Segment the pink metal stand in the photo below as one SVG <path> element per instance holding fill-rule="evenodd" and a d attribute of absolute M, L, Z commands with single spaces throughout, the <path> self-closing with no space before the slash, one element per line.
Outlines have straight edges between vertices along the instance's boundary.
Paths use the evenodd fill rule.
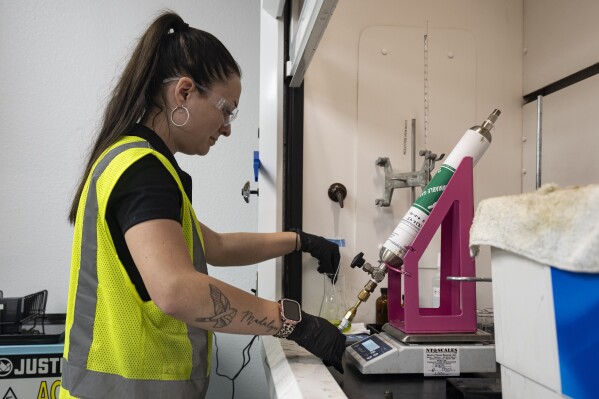
<path fill-rule="evenodd" d="M 402 270 L 388 269 L 388 302 L 389 324 L 408 334 L 433 333 L 473 333 L 477 331 L 476 308 L 476 282 L 447 281 L 447 276 L 475 277 L 475 263 L 469 252 L 469 231 L 472 223 L 474 210 L 473 199 L 473 165 L 471 157 L 466 157 L 460 164 L 405 256 Z M 440 302 L 439 308 L 419 308 L 419 274 L 418 263 L 437 230 L 441 226 Z"/>

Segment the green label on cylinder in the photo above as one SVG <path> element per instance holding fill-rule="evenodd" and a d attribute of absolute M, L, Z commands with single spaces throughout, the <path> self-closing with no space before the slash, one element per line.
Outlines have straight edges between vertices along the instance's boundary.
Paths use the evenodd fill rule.
<path fill-rule="evenodd" d="M 426 215 L 430 214 L 436 203 L 443 192 L 447 184 L 455 172 L 456 169 L 446 164 L 443 164 L 423 191 L 414 203 L 413 206 L 425 213 Z"/>

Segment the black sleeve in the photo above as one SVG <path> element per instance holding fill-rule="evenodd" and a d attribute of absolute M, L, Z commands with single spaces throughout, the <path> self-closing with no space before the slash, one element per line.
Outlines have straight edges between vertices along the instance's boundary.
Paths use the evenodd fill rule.
<path fill-rule="evenodd" d="M 118 223 L 123 234 L 131 227 L 144 221 L 156 219 L 168 219 L 175 220 L 181 223 L 180 211 L 182 203 L 181 193 L 172 175 L 158 159 L 152 155 L 147 155 L 139 160 L 126 170 L 120 178 L 114 188 L 109 201 L 109 208 Z"/>
<path fill-rule="evenodd" d="M 154 155 L 147 155 L 136 162 L 125 171 L 116 184 L 109 198 L 106 216 L 108 225 L 119 257 L 138 293 L 143 301 L 150 301 L 150 297 L 137 267 L 134 262 L 124 239 L 125 232 L 133 226 L 145 221 L 157 219 L 169 219 L 181 222 L 180 210 L 182 205 L 182 195 L 176 182 L 170 173 Z"/>

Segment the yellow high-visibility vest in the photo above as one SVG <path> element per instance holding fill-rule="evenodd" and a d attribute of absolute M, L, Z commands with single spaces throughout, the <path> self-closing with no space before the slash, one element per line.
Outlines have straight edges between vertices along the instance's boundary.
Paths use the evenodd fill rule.
<path fill-rule="evenodd" d="M 208 384 L 210 368 L 212 333 L 192 326 L 163 313 L 152 301 L 143 302 L 117 254 L 105 216 L 109 197 L 120 176 L 136 161 L 149 154 L 156 156 L 170 172 L 179 186 L 183 200 L 181 211 L 182 230 L 196 271 L 207 273 L 207 269 L 200 226 L 177 173 L 167 158 L 152 148 L 147 141 L 137 137 L 125 136 L 105 151 L 95 164 L 85 184 L 78 207 L 74 235 L 67 312 L 60 399 L 81 397 L 166 398 L 204 397 Z"/>

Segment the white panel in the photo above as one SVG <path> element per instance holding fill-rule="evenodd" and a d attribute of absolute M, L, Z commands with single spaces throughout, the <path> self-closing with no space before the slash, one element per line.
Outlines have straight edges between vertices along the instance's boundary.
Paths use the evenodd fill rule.
<path fill-rule="evenodd" d="M 533 398 L 552 399 L 566 398 L 566 396 L 551 390 L 544 386 L 539 384 L 532 380 L 527 378 L 520 374 L 504 366 L 501 366 L 502 399 L 529 399 Z"/>
<path fill-rule="evenodd" d="M 492 274 L 496 354 L 497 362 L 542 385 L 546 386 L 555 391 L 561 392 L 561 382 L 560 378 L 552 283 L 550 267 L 509 252 L 492 248 Z"/>
<path fill-rule="evenodd" d="M 259 146 L 261 163 L 258 183 L 260 192 L 258 214 L 258 232 L 265 232 L 281 231 L 282 213 L 281 209 L 282 193 L 281 171 L 282 159 L 282 121 L 283 69 L 282 65 L 283 55 L 283 22 L 275 18 L 266 11 L 262 9 L 260 20 L 260 42 L 261 46 L 260 57 L 260 139 Z M 281 275 L 280 258 L 261 263 L 258 272 L 258 296 L 273 300 L 280 298 Z"/>
<path fill-rule="evenodd" d="M 596 113 L 599 100 L 599 77 L 597 75 L 544 97 L 542 111 L 542 145 L 541 160 L 542 184 L 555 183 L 562 187 L 574 185 L 596 184 L 599 180 L 599 159 L 596 152 L 599 147 L 599 135 L 597 129 Z M 523 131 L 526 141 L 523 145 L 523 164 L 527 172 L 523 179 L 523 191 L 530 191 L 535 189 L 537 108 L 537 100 L 524 106 L 523 123 Z"/>
<path fill-rule="evenodd" d="M 407 172 L 411 170 L 411 119 L 416 119 L 416 151 L 427 148 L 438 154 L 449 153 L 467 128 L 474 124 L 476 95 L 475 88 L 476 61 L 474 41 L 471 34 L 463 30 L 429 29 L 428 35 L 429 93 L 430 110 L 428 139 L 425 138 L 424 119 L 424 29 L 403 27 L 369 27 L 362 33 L 359 52 L 358 101 L 358 133 L 356 145 L 356 190 L 360 193 L 356 206 L 359 211 L 355 214 L 356 240 L 363 247 L 366 258 L 373 262 L 378 261 L 378 246 L 384 242 L 412 204 L 409 188 L 395 189 L 390 207 L 375 207 L 375 198 L 383 198 L 385 183 L 384 169 L 374 164 L 377 157 L 389 157 L 396 172 Z M 439 243 L 439 233 L 421 260 L 419 266 L 433 268 L 437 266 Z M 421 285 L 421 305 L 430 306 L 432 302 L 432 275 L 422 274 L 422 281 L 429 277 L 428 284 Z M 416 168 L 420 168 L 423 158 L 417 155 Z"/>

